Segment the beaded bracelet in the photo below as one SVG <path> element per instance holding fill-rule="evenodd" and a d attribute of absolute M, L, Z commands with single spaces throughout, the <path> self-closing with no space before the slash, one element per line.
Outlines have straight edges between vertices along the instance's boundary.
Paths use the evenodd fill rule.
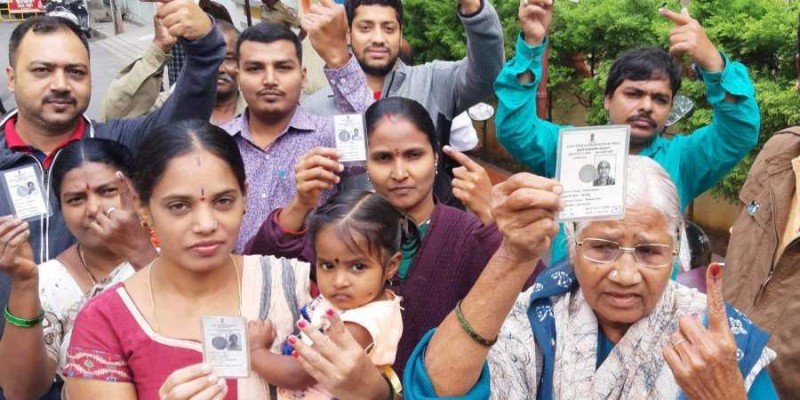
<path fill-rule="evenodd" d="M 33 319 L 27 319 L 15 316 L 10 311 L 8 305 L 4 309 L 4 315 L 6 320 L 12 325 L 23 328 L 31 328 L 41 324 L 44 319 L 44 310 L 40 310 L 40 311 L 37 317 Z"/>
<path fill-rule="evenodd" d="M 490 347 L 497 342 L 497 337 L 491 340 L 486 339 L 484 338 L 474 331 L 464 317 L 461 308 L 461 301 L 459 301 L 456 306 L 455 312 L 457 318 L 465 332 L 477 343 L 481 345 L 486 347 Z"/>

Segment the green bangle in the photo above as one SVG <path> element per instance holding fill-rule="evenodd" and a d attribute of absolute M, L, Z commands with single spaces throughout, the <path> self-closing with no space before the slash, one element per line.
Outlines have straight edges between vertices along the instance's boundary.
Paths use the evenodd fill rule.
<path fill-rule="evenodd" d="M 496 336 L 492 341 L 484 338 L 474 331 L 464 317 L 461 308 L 461 301 L 459 301 L 456 306 L 455 312 L 457 318 L 465 332 L 477 343 L 485 347 L 490 347 L 496 343 L 498 339 Z"/>
<path fill-rule="evenodd" d="M 12 325 L 23 328 L 31 328 L 41 324 L 44 319 L 44 310 L 40 310 L 40 312 L 36 318 L 32 319 L 27 319 L 15 316 L 10 311 L 8 305 L 4 309 L 4 315 L 6 320 Z"/>

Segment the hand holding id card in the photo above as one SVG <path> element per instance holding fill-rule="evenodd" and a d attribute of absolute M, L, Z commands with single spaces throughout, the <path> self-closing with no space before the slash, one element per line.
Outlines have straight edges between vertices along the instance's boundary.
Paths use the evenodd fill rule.
<path fill-rule="evenodd" d="M 245 320 L 240 317 L 219 316 L 215 317 L 202 317 L 203 337 L 203 361 L 211 366 L 215 374 L 224 378 L 245 378 L 249 376 L 250 368 L 248 341 Z"/>
<path fill-rule="evenodd" d="M 2 171 L 3 177 L 2 184 L 6 194 L 6 199 L 14 215 L 18 218 L 27 221 L 31 221 L 36 220 L 50 216 L 50 210 L 47 197 L 42 182 L 40 171 L 35 165 L 28 165 L 23 167 Z"/>
<path fill-rule="evenodd" d="M 336 139 L 336 148 L 342 155 L 338 161 L 341 163 L 365 163 L 367 158 L 366 133 L 364 126 L 364 120 L 362 114 L 346 114 L 344 115 L 338 115 L 334 116 L 334 128 Z"/>
<path fill-rule="evenodd" d="M 599 220 L 622 219 L 625 213 L 626 179 L 626 166 L 629 149 L 630 126 L 626 125 L 598 126 L 562 129 L 559 133 L 556 178 L 561 184 L 564 190 L 562 197 L 567 205 L 559 214 L 560 221 Z"/>

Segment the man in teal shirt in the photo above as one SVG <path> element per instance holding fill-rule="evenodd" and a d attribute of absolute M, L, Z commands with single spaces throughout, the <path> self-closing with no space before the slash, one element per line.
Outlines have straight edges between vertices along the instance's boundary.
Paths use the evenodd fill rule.
<path fill-rule="evenodd" d="M 611 124 L 627 124 L 631 126 L 630 153 L 651 157 L 669 172 L 678 190 L 682 209 L 724 177 L 757 143 L 760 127 L 760 112 L 754 96 L 755 91 L 747 70 L 742 64 L 728 60 L 711 42 L 698 22 L 684 8 L 679 14 L 663 8 L 660 13 L 677 25 L 670 33 L 670 53 L 654 48 L 642 48 L 631 50 L 619 57 L 612 67 L 607 81 L 604 102 Z M 497 139 L 513 157 L 524 164 L 534 173 L 548 177 L 555 176 L 558 134 L 562 126 L 538 118 L 536 111 L 536 94 L 542 73 L 542 59 L 547 43 L 546 34 L 552 14 L 552 0 L 523 0 L 518 11 L 523 33 L 517 39 L 515 57 L 506 64 L 495 83 L 498 106 L 496 121 Z M 706 86 L 706 96 L 713 109 L 712 123 L 686 135 L 678 135 L 668 140 L 662 136 L 674 97 L 680 87 L 680 66 L 671 56 L 687 54 L 695 63 Z M 562 231 L 553 246 L 552 262 L 558 261 L 566 255 L 566 241 Z"/>

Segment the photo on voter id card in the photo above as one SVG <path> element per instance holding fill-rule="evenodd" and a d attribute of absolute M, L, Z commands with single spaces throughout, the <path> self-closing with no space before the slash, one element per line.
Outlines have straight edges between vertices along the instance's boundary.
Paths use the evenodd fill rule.
<path fill-rule="evenodd" d="M 40 177 L 35 166 L 29 165 L 23 167 L 4 171 L 2 181 L 10 207 L 16 217 L 26 221 L 34 220 L 49 216 L 49 209 L 47 200 Z"/>
<path fill-rule="evenodd" d="M 342 154 L 338 161 L 341 163 L 362 163 L 366 162 L 367 156 L 366 135 L 363 117 L 361 114 L 347 114 L 343 115 L 338 115 L 334 116 L 334 130 L 337 150 Z"/>
<path fill-rule="evenodd" d="M 214 373 L 221 377 L 228 378 L 243 378 L 248 377 L 250 372 L 248 341 L 245 322 L 242 317 L 203 317 L 202 321 L 203 331 L 203 356 L 204 362 L 212 366 Z"/>
<path fill-rule="evenodd" d="M 599 126 L 562 129 L 559 134 L 556 177 L 564 189 L 562 196 L 566 205 L 559 215 L 560 221 L 572 221 L 598 219 L 618 219 L 624 217 L 626 164 L 629 147 L 630 126 Z"/>

